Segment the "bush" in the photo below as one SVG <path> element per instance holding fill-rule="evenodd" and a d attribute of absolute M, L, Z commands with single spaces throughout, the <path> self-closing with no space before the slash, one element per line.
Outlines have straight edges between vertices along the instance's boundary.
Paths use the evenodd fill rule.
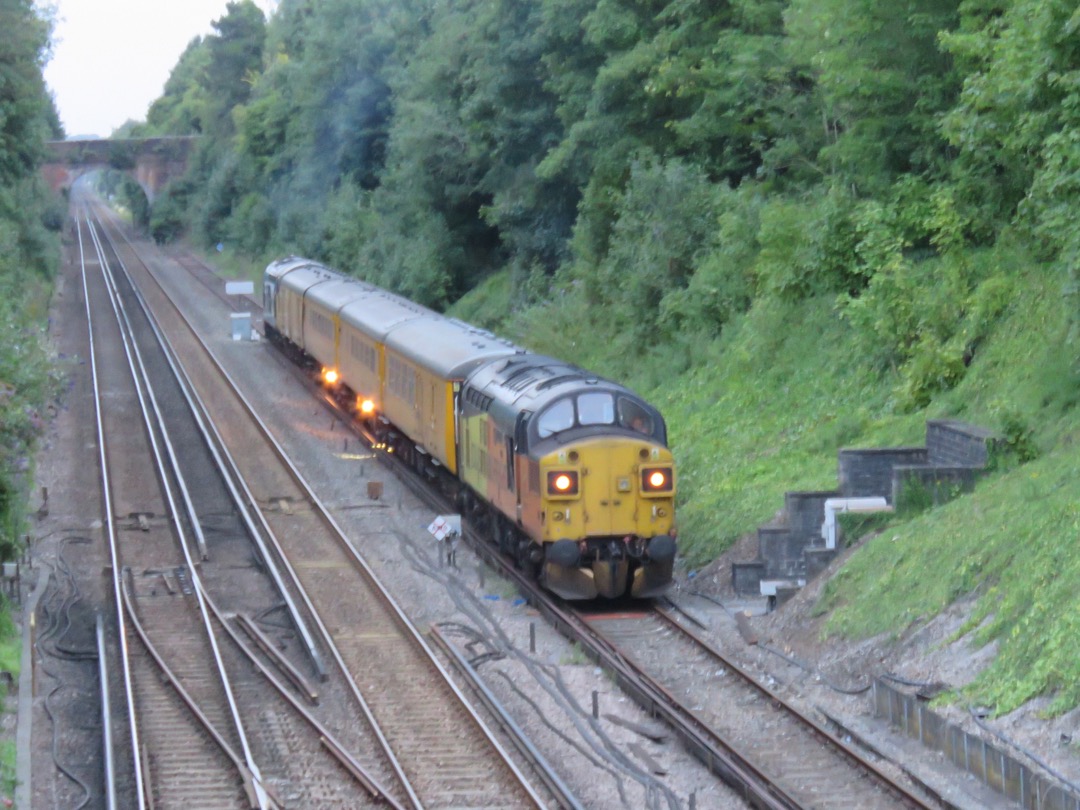
<path fill-rule="evenodd" d="M 1040 455 L 1034 440 L 1034 431 L 1019 413 L 1009 410 L 1002 413 L 999 431 L 1001 438 L 995 443 L 991 455 L 990 466 L 996 469 L 1003 469 L 1035 460 Z"/>
<path fill-rule="evenodd" d="M 858 512 L 844 512 L 837 515 L 837 519 L 844 546 L 849 547 L 854 546 L 867 536 L 878 533 L 897 520 L 896 515 L 891 512 L 862 513 Z"/>
<path fill-rule="evenodd" d="M 977 261 L 965 245 L 966 221 L 960 213 L 949 188 L 934 190 L 916 209 L 926 218 L 920 222 L 914 221 L 910 207 L 902 217 L 893 208 L 875 203 L 862 204 L 856 218 L 858 238 L 855 250 L 864 264 L 869 283 L 865 291 L 857 295 L 849 294 L 840 298 L 841 311 L 852 323 L 862 351 L 873 357 L 879 367 L 899 370 L 898 402 L 903 409 L 923 408 L 934 395 L 958 385 L 993 323 L 1011 301 L 1014 278 L 992 262 Z M 908 254 L 912 238 L 928 246 L 918 254 Z M 908 201 L 917 184 L 906 184 L 901 193 Z"/>
<path fill-rule="evenodd" d="M 686 296 L 681 292 L 688 288 L 704 257 L 718 250 L 717 227 L 722 201 L 730 192 L 711 183 L 701 169 L 678 160 L 664 161 L 645 151 L 632 163 L 630 180 L 615 204 L 615 220 L 607 253 L 593 275 L 588 268 L 579 268 L 588 280 L 585 287 L 594 306 L 608 307 L 608 317 L 618 325 L 628 348 L 656 343 L 658 330 L 667 335 L 695 326 L 679 314 Z M 709 272 L 713 278 L 738 270 L 711 264 Z"/>
<path fill-rule="evenodd" d="M 761 224 L 757 239 L 762 249 L 753 267 L 761 290 L 793 300 L 801 300 L 823 292 L 856 291 L 865 286 L 867 273 L 855 250 L 857 237 L 854 200 L 843 189 L 833 188 L 822 194 L 798 198 L 775 198 L 761 208 Z"/>

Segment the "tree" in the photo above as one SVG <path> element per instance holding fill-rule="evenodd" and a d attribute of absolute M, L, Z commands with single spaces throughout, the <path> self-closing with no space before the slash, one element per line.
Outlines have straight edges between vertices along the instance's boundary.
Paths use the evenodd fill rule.
<path fill-rule="evenodd" d="M 262 68 L 262 56 L 266 33 L 263 12 L 250 0 L 227 3 L 225 15 L 211 24 L 217 33 L 207 38 L 208 57 L 201 83 L 207 95 L 206 117 L 203 123 L 204 131 L 216 137 L 226 137 L 233 133 L 232 110 L 249 98 L 252 83 Z"/>
<path fill-rule="evenodd" d="M 50 230 L 62 222 L 37 171 L 44 152 L 44 139 L 60 135 L 59 120 L 42 78 L 42 70 L 48 55 L 50 20 L 39 15 L 29 0 L 0 0 L 0 556 L 12 559 L 24 521 L 25 504 L 18 493 L 26 488 L 18 482 L 31 446 L 45 425 L 39 413 L 60 388 L 42 331 L 48 304 L 49 280 L 58 263 L 58 238 Z"/>
<path fill-rule="evenodd" d="M 905 4 L 886 0 L 793 0 L 786 16 L 792 57 L 797 63 L 808 65 L 816 85 L 816 99 L 827 142 L 818 157 L 822 169 L 842 182 L 855 185 L 861 193 L 883 197 L 894 180 L 903 173 L 941 173 L 948 147 L 937 132 L 937 119 L 956 99 L 960 80 L 948 54 L 939 49 L 938 35 L 957 26 L 959 0 L 914 0 Z"/>
<path fill-rule="evenodd" d="M 163 94 L 151 104 L 145 124 L 132 135 L 175 135 L 198 134 L 202 132 L 208 104 L 207 89 L 202 82 L 209 69 L 210 55 L 208 40 L 198 36 L 188 44 L 164 85 Z"/>
<path fill-rule="evenodd" d="M 7 185 L 33 174 L 43 154 L 43 140 L 55 131 L 55 111 L 46 92 L 42 72 L 49 41 L 50 26 L 48 21 L 37 16 L 30 0 L 0 0 L 0 185 Z"/>

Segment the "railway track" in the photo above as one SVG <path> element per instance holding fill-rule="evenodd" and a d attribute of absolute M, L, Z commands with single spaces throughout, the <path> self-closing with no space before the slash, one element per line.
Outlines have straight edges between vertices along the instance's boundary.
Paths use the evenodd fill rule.
<path fill-rule="evenodd" d="M 134 484 L 163 480 L 182 491 L 184 498 L 171 497 L 166 507 L 129 512 L 127 530 L 135 533 L 135 542 L 118 542 L 116 590 L 127 626 L 132 628 L 147 653 L 131 667 L 137 674 L 131 715 L 140 743 L 132 753 L 143 784 L 133 789 L 138 806 L 191 807 L 373 806 L 378 803 L 401 807 L 338 738 L 352 722 L 362 725 L 362 719 L 336 705 L 322 708 L 323 720 L 303 706 L 275 672 L 314 668 L 312 660 L 289 664 L 273 642 L 257 653 L 254 642 L 261 634 L 254 618 L 277 611 L 291 600 L 262 574 L 273 565 L 264 558 L 258 567 L 252 564 L 257 554 L 228 505 L 227 472 L 206 442 L 195 404 L 182 390 L 173 359 L 165 352 L 147 364 L 144 386 L 160 424 L 158 445 L 168 446 L 169 470 L 147 474 L 138 466 L 139 452 L 122 452 Z M 129 345 L 143 344 L 142 353 L 165 349 L 133 290 L 129 286 L 114 300 L 125 321 L 134 322 L 141 313 L 141 334 L 129 337 Z M 219 671 L 232 673 L 226 699 L 234 728 L 248 727 L 249 733 L 230 733 L 208 677 L 210 661 L 219 661 Z M 244 791 L 230 802 L 228 771 L 208 764 L 216 743 L 216 758 L 230 764 Z M 319 698 L 301 674 L 294 678 L 293 691 L 306 689 L 307 700 Z M 119 270 L 115 254 L 101 245 L 100 265 Z M 150 549 L 144 534 L 159 529 L 162 543 Z M 293 636 L 302 619 L 294 614 L 283 635 Z M 194 603 L 199 605 L 203 635 L 191 618 Z M 122 414 L 118 431 L 131 432 L 131 420 Z M 332 715 L 340 727 L 331 732 L 325 715 Z M 198 639 L 208 639 L 211 650 L 198 646 Z M 214 596 L 229 608 L 227 613 L 215 603 Z M 301 646 L 281 641 L 280 649 Z M 199 723 L 195 734 L 186 724 Z M 358 742 L 345 736 L 350 747 Z"/>
<path fill-rule="evenodd" d="M 542 590 L 476 532 L 466 527 L 466 536 L 475 552 L 515 586 L 558 630 L 596 659 L 645 710 L 668 723 L 697 757 L 752 806 L 771 808 L 820 807 L 913 808 L 940 807 L 946 805 L 922 786 L 912 785 L 880 768 L 874 759 L 854 748 L 742 672 L 738 665 L 661 609 L 634 607 L 629 614 L 599 611 L 594 614 L 578 611 Z M 732 676 L 712 689 L 707 679 L 696 679 L 693 686 L 653 676 L 654 662 L 668 661 L 697 662 L 698 668 L 722 668 Z M 437 511 L 453 511 L 453 504 L 392 455 L 381 453 L 381 460 Z M 350 417 L 331 397 L 321 395 L 323 403 L 347 423 Z M 673 696 L 692 689 L 693 701 L 689 707 Z M 748 737 L 743 728 L 758 726 L 758 733 Z M 321 389 L 309 381 L 312 391 L 318 395 Z M 671 641 L 661 649 L 658 642 L 667 639 Z M 712 706 L 710 712 L 694 708 Z"/>
<path fill-rule="evenodd" d="M 207 616 L 193 600 L 183 599 L 164 607 L 156 589 L 132 586 L 132 575 L 142 580 L 150 571 L 171 570 L 182 579 L 191 568 L 175 538 L 184 534 L 175 500 L 175 481 L 161 450 L 166 439 L 144 364 L 95 229 L 87 223 L 86 236 L 93 243 L 95 259 L 83 264 L 84 289 L 93 344 L 95 411 L 98 415 L 101 466 L 112 560 L 112 578 L 121 643 L 128 744 L 132 755 L 129 772 L 136 806 L 144 807 L 148 801 L 177 802 L 175 806 L 242 807 L 245 780 L 252 789 L 253 806 L 269 806 L 265 795 L 250 782 L 251 769 L 224 752 L 247 747 L 244 726 L 233 709 L 229 677 L 217 653 Z M 200 717 L 187 713 L 176 689 L 169 689 L 159 676 L 163 671 L 174 686 L 188 675 L 188 697 L 202 707 Z M 115 781 L 106 791 L 117 802 L 123 789 Z M 159 647 L 170 649 L 168 662 L 156 651 Z M 137 543 L 129 539 L 132 529 L 139 532 Z M 195 771 L 206 779 L 190 778 Z M 132 654 L 141 646 L 145 654 Z M 219 666 L 205 666 L 213 659 Z"/>
<path fill-rule="evenodd" d="M 868 808 L 925 807 L 936 801 L 902 784 L 856 750 L 743 671 L 739 665 L 683 623 L 670 611 L 656 605 L 652 610 L 631 613 L 615 612 L 577 612 L 577 617 L 619 658 L 626 661 L 677 707 L 680 714 L 708 729 L 736 761 L 748 762 L 770 785 L 768 806 L 831 808 Z M 665 664 L 677 660 L 678 668 Z"/>
<path fill-rule="evenodd" d="M 533 603 L 563 632 L 605 665 L 622 686 L 650 713 L 665 718 L 700 759 L 755 807 L 917 807 L 940 806 L 932 796 L 921 795 L 917 789 L 900 784 L 826 730 L 786 708 L 779 697 L 766 692 L 754 695 L 751 679 L 737 693 L 729 691 L 739 679 L 734 663 L 721 661 L 702 639 L 694 639 L 659 613 L 624 618 L 574 616 L 522 578 L 484 542 L 474 544 L 488 562 L 513 579 Z M 732 674 L 718 691 L 695 692 L 689 706 L 681 706 L 670 696 L 685 685 L 650 676 L 650 659 L 673 657 Z M 693 707 L 737 707 L 741 713 L 760 712 L 763 733 L 747 738 L 728 722 L 723 709 L 700 711 Z M 437 511 L 452 511 L 452 507 L 389 456 L 383 459 Z M 292 494 L 279 499 L 282 510 L 290 513 L 302 499 Z M 663 637 L 666 653 L 658 653 L 651 648 Z M 755 725 L 744 716 L 736 726 Z M 347 422 L 348 414 L 337 411 L 339 417 Z M 329 407 L 335 407 L 330 398 L 324 398 Z"/>
<path fill-rule="evenodd" d="M 193 277 L 233 312 L 248 312 L 252 317 L 253 327 L 261 323 L 262 308 L 260 302 L 257 298 L 245 295 L 240 296 L 225 294 L 225 280 L 214 269 L 198 258 L 183 251 L 174 253 L 171 257 Z"/>
<path fill-rule="evenodd" d="M 352 705 L 358 708 L 371 737 L 361 758 L 383 763 L 371 769 L 399 787 L 401 804 L 419 807 L 532 807 L 549 806 L 528 783 L 528 779 L 472 709 L 422 637 L 380 585 L 363 560 L 224 372 L 129 246 L 115 245 L 168 335 L 172 353 L 184 357 L 184 370 L 206 411 L 215 414 L 216 430 L 223 447 L 241 448 L 232 458 L 247 501 L 259 510 L 266 540 L 311 623 L 320 649 L 325 651 L 329 670 L 338 672 Z"/>
<path fill-rule="evenodd" d="M 946 806 L 924 786 L 908 784 L 900 773 L 895 777 L 867 756 L 743 673 L 738 665 L 661 609 L 641 611 L 635 608 L 630 615 L 580 613 L 538 588 L 489 543 L 467 530 L 472 547 L 486 562 L 515 583 L 519 590 L 569 639 L 578 644 L 607 669 L 643 709 L 671 725 L 693 753 L 752 806 L 773 808 L 816 807 L 918 808 Z M 665 660 L 687 662 L 686 674 L 692 673 L 691 661 L 700 669 L 722 669 L 731 676 L 711 684 L 708 678 L 695 680 L 692 705 L 684 705 L 673 696 L 688 691 L 689 685 L 653 675 L 653 662 Z M 453 512 L 453 504 L 393 456 L 382 452 L 381 459 L 437 512 Z M 350 415 L 309 380 L 309 387 L 343 422 L 350 422 Z M 371 438 L 354 424 L 353 429 L 370 443 Z M 748 736 L 744 728 L 756 726 L 759 732 Z"/>

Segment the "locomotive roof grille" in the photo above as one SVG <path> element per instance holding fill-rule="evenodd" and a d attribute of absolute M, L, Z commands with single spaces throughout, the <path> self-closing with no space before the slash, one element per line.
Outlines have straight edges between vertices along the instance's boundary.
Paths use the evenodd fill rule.
<path fill-rule="evenodd" d="M 465 394 L 465 399 L 479 409 L 486 412 L 490 410 L 491 405 L 493 401 L 493 397 L 482 393 L 471 387 L 467 387 Z"/>
<path fill-rule="evenodd" d="M 502 386 L 515 392 L 519 392 L 532 386 L 537 379 L 531 368 L 523 368 L 517 370 L 513 373 L 502 380 Z"/>
<path fill-rule="evenodd" d="M 536 386 L 538 390 L 545 390 L 556 386 L 565 383 L 577 381 L 585 379 L 586 382 L 596 382 L 595 378 L 587 379 L 579 372 L 576 373 L 564 374 L 554 376 L 541 382 Z"/>

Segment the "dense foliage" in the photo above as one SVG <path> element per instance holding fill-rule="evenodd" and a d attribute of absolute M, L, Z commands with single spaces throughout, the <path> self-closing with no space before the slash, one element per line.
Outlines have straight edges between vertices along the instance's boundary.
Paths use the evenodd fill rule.
<path fill-rule="evenodd" d="M 62 211 L 51 205 L 37 172 L 46 139 L 60 135 L 59 120 L 43 82 L 42 67 L 48 51 L 50 24 L 36 13 L 30 0 L 0 0 L 0 559 L 9 559 L 19 533 L 24 509 L 18 475 L 27 468 L 30 448 L 42 425 L 40 411 L 56 386 L 43 340 L 48 294 L 58 255 L 56 233 L 62 222 Z"/>
<path fill-rule="evenodd" d="M 682 548 L 691 564 L 702 563 L 772 514 L 784 488 L 830 486 L 836 447 L 847 441 L 915 442 L 926 415 L 966 415 L 1020 436 L 1031 419 L 1044 450 L 1075 434 L 1073 410 L 1080 399 L 1080 219 L 1073 214 L 1080 190 L 1080 12 L 1064 0 L 491 0 L 284 0 L 269 21 L 247 0 L 230 3 L 212 35 L 193 41 L 137 134 L 204 134 L 193 170 L 148 212 L 151 231 L 163 241 L 186 231 L 205 244 L 257 258 L 298 251 L 508 333 L 529 345 L 604 371 L 647 391 L 667 409 L 680 470 Z M 1080 675 L 1054 659 L 1008 696 L 994 679 L 1025 665 L 1008 652 L 985 693 L 1005 706 Z M 977 564 L 988 578 L 946 577 L 938 591 L 905 590 L 941 603 L 1000 578 L 1004 567 L 989 548 Z M 1018 586 L 988 633 L 1004 639 L 1026 630 L 1018 606 L 1044 597 Z M 1021 385 L 1002 348 L 1033 350 L 1044 372 Z M 1016 308 L 1037 285 L 1059 303 L 1031 322 Z M 920 613 L 908 602 L 880 620 L 895 627 Z M 1032 640 L 1052 647 L 1067 628 L 1057 623 Z M 1039 537 L 1041 559 L 1053 560 L 1061 537 Z M 836 628 L 868 627 L 845 616 L 840 598 Z M 1005 336 L 1018 325 L 1038 333 L 1025 341 Z"/>
<path fill-rule="evenodd" d="M 578 290 L 605 313 L 606 330 L 622 350 L 648 335 L 665 342 L 691 335 L 711 339 L 757 296 L 835 294 L 883 368 L 899 368 L 905 404 L 916 407 L 959 380 L 1009 284 L 963 258 L 968 248 L 993 245 L 1007 231 L 1019 232 L 1062 268 L 1064 289 L 1080 259 L 1080 228 L 1068 214 L 1080 163 L 1077 12 L 1063 0 L 752 0 L 539 0 L 447 3 L 428 0 L 285 0 L 269 22 L 249 0 L 230 3 L 212 35 L 192 41 L 138 133 L 206 135 L 196 167 L 149 213 L 155 235 L 167 240 L 189 227 L 200 240 L 259 256 L 295 249 L 443 307 L 497 272 L 511 274 L 510 299 L 517 309 L 558 300 L 551 288 Z M 923 321 L 926 274 L 946 276 L 950 299 Z"/>

